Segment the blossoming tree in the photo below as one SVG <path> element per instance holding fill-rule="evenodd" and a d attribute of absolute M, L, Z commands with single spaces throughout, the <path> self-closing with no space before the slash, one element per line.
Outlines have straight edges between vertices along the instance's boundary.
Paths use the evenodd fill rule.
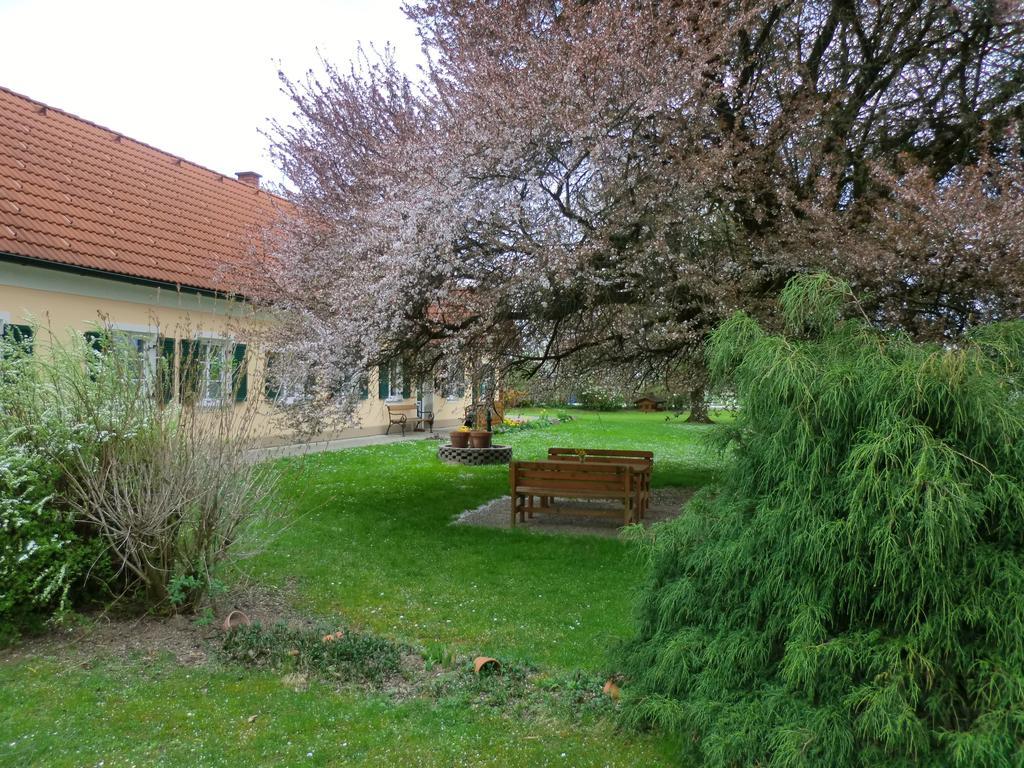
<path fill-rule="evenodd" d="M 1024 249 L 1020 125 L 1024 101 L 1024 27 L 1018 4 L 973 0 L 745 0 L 735 3 L 566 0 L 423 0 L 405 9 L 418 28 L 429 63 L 415 80 L 405 77 L 388 51 L 297 81 L 283 78 L 296 108 L 294 121 L 278 126 L 273 151 L 295 190 L 300 216 L 267 268 L 267 297 L 282 313 L 281 339 L 347 407 L 371 366 L 401 356 L 413 370 L 456 369 L 482 357 L 530 374 L 578 377 L 596 369 L 639 387 L 656 379 L 690 385 L 698 419 L 703 401 L 702 347 L 708 330 L 739 307 L 771 324 L 772 301 L 791 275 L 826 268 L 869 296 L 864 307 L 878 323 L 905 327 L 918 337 L 956 337 L 976 321 L 1019 314 L 1024 306 Z"/>

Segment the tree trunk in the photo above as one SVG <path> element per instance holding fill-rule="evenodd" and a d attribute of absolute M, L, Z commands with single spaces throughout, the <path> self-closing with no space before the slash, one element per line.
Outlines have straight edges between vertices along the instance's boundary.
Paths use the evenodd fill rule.
<path fill-rule="evenodd" d="M 690 412 L 685 422 L 692 423 L 699 423 L 704 424 L 711 423 L 708 410 L 708 405 L 705 397 L 706 393 L 704 387 L 696 387 L 690 390 Z"/>

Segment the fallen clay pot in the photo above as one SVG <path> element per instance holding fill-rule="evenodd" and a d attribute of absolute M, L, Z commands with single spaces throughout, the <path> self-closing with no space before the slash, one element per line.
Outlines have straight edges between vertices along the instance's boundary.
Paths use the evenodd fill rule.
<path fill-rule="evenodd" d="M 484 673 L 499 673 L 501 670 L 501 663 L 495 658 L 481 656 L 474 659 L 474 670 L 475 674 L 480 675 Z"/>
<path fill-rule="evenodd" d="M 233 610 L 225 617 L 222 627 L 225 632 L 235 629 L 241 626 L 247 626 L 251 623 L 249 618 L 244 612 L 237 610 Z"/>

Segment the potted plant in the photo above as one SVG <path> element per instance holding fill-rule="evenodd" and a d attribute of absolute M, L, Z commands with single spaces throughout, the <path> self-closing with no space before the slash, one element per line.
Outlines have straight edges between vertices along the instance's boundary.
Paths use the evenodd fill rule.
<path fill-rule="evenodd" d="M 492 444 L 492 434 L 490 430 L 490 407 L 486 404 L 477 403 L 473 421 L 473 428 L 469 435 L 469 445 L 473 448 L 490 448 Z M 482 429 L 480 428 L 486 424 L 486 428 Z"/>
<path fill-rule="evenodd" d="M 468 446 L 470 438 L 470 429 L 466 426 L 461 426 L 450 433 L 450 440 L 452 447 L 459 448 L 465 448 Z"/>
<path fill-rule="evenodd" d="M 490 448 L 492 444 L 492 432 L 485 430 L 474 430 L 469 433 L 469 444 L 471 448 Z"/>

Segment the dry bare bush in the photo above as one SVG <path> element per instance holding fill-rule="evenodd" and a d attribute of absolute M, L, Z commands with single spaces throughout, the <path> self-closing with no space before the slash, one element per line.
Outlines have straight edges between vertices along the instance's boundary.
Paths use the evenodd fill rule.
<path fill-rule="evenodd" d="M 211 585 L 215 568 L 229 556 L 245 554 L 244 534 L 268 514 L 275 475 L 269 467 L 253 465 L 246 454 L 254 445 L 257 396 L 235 402 L 241 375 L 223 378 L 235 384 L 218 405 L 189 401 L 187 359 L 145 354 L 120 340 L 116 333 L 99 329 L 87 338 L 78 338 L 35 355 L 18 388 L 8 388 L 0 421 L 6 429 L 20 429 L 60 470 L 58 493 L 80 523 L 103 538 L 119 571 L 120 585 L 126 593 L 143 596 L 148 607 L 175 605 L 179 610 L 193 610 Z"/>

